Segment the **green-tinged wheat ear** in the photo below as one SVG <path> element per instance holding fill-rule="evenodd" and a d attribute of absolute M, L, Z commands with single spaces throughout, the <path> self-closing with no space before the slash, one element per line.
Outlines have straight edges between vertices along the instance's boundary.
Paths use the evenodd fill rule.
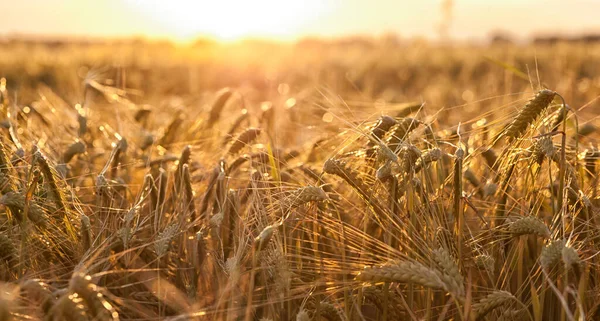
<path fill-rule="evenodd" d="M 424 151 L 421 155 L 421 157 L 417 160 L 414 168 L 415 172 L 419 172 L 421 169 L 430 164 L 438 161 L 442 158 L 443 154 L 443 152 L 438 148 L 435 148 Z"/>
<path fill-rule="evenodd" d="M 371 137 L 372 139 L 368 141 L 367 146 L 372 147 L 376 145 L 376 142 L 381 140 L 384 136 L 392 127 L 392 126 L 396 124 L 396 120 L 392 117 L 386 115 L 382 115 L 371 131 Z"/>
<path fill-rule="evenodd" d="M 319 303 L 319 307 L 321 316 L 329 321 L 341 321 L 343 320 L 342 316 L 342 312 L 336 307 L 332 304 L 328 302 L 323 301 Z"/>
<path fill-rule="evenodd" d="M 85 153 L 86 149 L 86 145 L 82 142 L 78 140 L 70 145 L 65 151 L 63 154 L 63 163 L 69 163 L 74 156 Z"/>
<path fill-rule="evenodd" d="M 566 241 L 562 239 L 558 240 L 549 241 L 548 245 L 543 248 L 540 257 L 540 263 L 543 268 L 548 270 L 549 269 L 556 265 L 560 262 L 562 258 L 562 254 L 563 250 L 566 245 Z"/>
<path fill-rule="evenodd" d="M 390 149 L 394 150 L 399 147 L 399 146 L 406 138 L 408 134 L 420 126 L 422 122 L 416 119 L 412 118 L 403 118 L 397 122 L 392 129 L 393 129 L 388 138 L 387 143 Z"/>
<path fill-rule="evenodd" d="M 225 106 L 227 102 L 230 98 L 234 92 L 229 88 L 224 88 L 219 91 L 216 94 L 215 100 L 213 102 L 211 108 L 209 112 L 209 117 L 207 121 L 207 127 L 211 127 L 218 121 Z"/>
<path fill-rule="evenodd" d="M 256 139 L 261 133 L 261 129 L 257 128 L 248 128 L 243 132 L 236 137 L 233 142 L 229 149 L 228 154 L 235 154 L 241 150 L 245 146 L 246 146 Z"/>
<path fill-rule="evenodd" d="M 0 260 L 7 262 L 11 262 L 16 258 L 17 252 L 12 240 L 3 232 L 0 232 Z M 13 263 L 8 263 L 11 264 Z"/>
<path fill-rule="evenodd" d="M 494 310 L 512 303 L 517 300 L 510 292 L 498 290 L 489 294 L 473 305 L 472 308 L 474 312 L 476 320 L 481 320 L 488 314 Z"/>
<path fill-rule="evenodd" d="M 179 225 L 175 223 L 168 226 L 161 232 L 157 236 L 154 245 L 156 254 L 161 257 L 167 253 L 173 240 L 179 233 Z"/>
<path fill-rule="evenodd" d="M 427 267 L 417 262 L 403 261 L 397 261 L 382 265 L 366 267 L 357 275 L 356 280 L 371 283 L 391 282 L 404 283 L 413 283 L 434 289 L 449 291 L 450 289 L 443 280 L 440 272 Z"/>
<path fill-rule="evenodd" d="M 438 270 L 442 272 L 442 278 L 445 283 L 448 284 L 449 289 L 453 289 L 455 295 L 462 298 L 465 294 L 464 285 L 464 279 L 454 258 L 450 253 L 450 252 L 443 248 L 439 248 L 434 250 L 432 254 L 435 263 L 436 263 Z"/>
<path fill-rule="evenodd" d="M 551 233 L 549 229 L 544 222 L 540 219 L 536 217 L 532 216 L 525 216 L 527 217 L 522 217 L 510 223 L 508 228 L 508 232 L 514 236 L 526 235 L 530 234 L 539 236 L 548 239 L 551 237 Z"/>
<path fill-rule="evenodd" d="M 475 256 L 474 261 L 475 266 L 480 269 L 484 270 L 491 275 L 494 275 L 495 269 L 495 259 L 491 256 L 487 254 L 482 254 Z"/>
<path fill-rule="evenodd" d="M 553 100 L 556 94 L 554 91 L 545 89 L 540 91 L 527 103 L 523 109 L 521 109 L 515 119 L 509 124 L 504 133 L 505 136 L 512 139 L 519 138 L 537 118 L 550 104 Z"/>
<path fill-rule="evenodd" d="M 533 160 L 541 165 L 545 158 L 552 159 L 556 153 L 556 149 L 554 145 L 550 136 L 543 136 L 539 138 L 534 140 L 532 147 L 532 154 Z"/>
<path fill-rule="evenodd" d="M 566 245 L 562 248 L 561 254 L 562 260 L 566 267 L 570 268 L 574 266 L 579 266 L 582 262 L 580 257 L 576 249 L 570 246 Z"/>

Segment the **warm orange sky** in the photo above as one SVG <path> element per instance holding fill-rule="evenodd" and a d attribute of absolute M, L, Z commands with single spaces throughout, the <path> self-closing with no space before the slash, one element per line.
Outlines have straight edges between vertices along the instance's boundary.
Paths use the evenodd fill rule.
<path fill-rule="evenodd" d="M 403 37 L 423 36 L 433 38 L 438 36 L 438 27 L 443 19 L 442 4 L 444 0 L 279 0 L 14 0 L 2 6 L 2 18 L 0 22 L 0 34 L 20 33 L 24 34 L 96 36 L 122 36 L 140 35 L 151 37 L 167 37 L 179 40 L 186 40 L 202 35 L 228 40 L 249 36 L 285 40 L 293 40 L 306 36 L 336 36 L 352 34 L 381 34 L 387 32 L 397 32 Z M 506 30 L 517 36 L 525 37 L 541 32 L 577 33 L 584 31 L 600 31 L 600 0 L 454 0 L 450 36 L 454 38 L 484 38 L 495 30 Z"/>

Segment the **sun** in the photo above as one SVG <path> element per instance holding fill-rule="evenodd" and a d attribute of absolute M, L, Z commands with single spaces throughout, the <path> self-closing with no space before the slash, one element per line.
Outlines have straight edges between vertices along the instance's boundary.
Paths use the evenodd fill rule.
<path fill-rule="evenodd" d="M 303 29 L 318 20 L 321 16 L 332 8 L 333 2 L 318 0 L 220 0 L 172 0 L 168 1 L 160 0 L 125 0 L 128 6 L 140 11 L 161 28 L 180 40 L 188 40 L 200 36 L 207 36 L 216 38 L 223 41 L 230 41 L 248 37 L 254 37 L 281 40 L 290 40 L 298 37 Z"/>

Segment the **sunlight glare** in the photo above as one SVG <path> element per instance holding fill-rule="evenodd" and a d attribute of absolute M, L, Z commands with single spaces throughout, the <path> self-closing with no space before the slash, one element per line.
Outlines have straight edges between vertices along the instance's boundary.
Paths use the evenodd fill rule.
<path fill-rule="evenodd" d="M 200 36 L 208 36 L 224 41 L 230 41 L 248 37 L 266 38 L 281 40 L 290 40 L 299 35 L 304 27 L 314 22 L 321 16 L 334 7 L 334 1 L 304 0 L 291 1 L 277 0 L 259 0 L 251 1 L 237 0 L 203 1 L 173 0 L 169 1 L 153 0 L 125 0 L 133 9 L 141 11 L 162 27 L 169 29 L 173 36 L 179 40 L 188 40 Z"/>

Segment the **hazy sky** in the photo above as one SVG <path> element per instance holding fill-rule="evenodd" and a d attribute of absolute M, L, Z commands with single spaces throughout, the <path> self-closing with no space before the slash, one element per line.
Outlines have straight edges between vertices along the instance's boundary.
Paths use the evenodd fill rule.
<path fill-rule="evenodd" d="M 444 16 L 441 4 L 448 0 L 263 0 L 17 0 L 4 3 L 1 10 L 0 34 L 70 35 L 117 36 L 142 35 L 150 37 L 170 37 L 183 40 L 200 35 L 207 35 L 223 39 L 234 39 L 245 36 L 253 36 L 291 40 L 307 35 L 336 36 L 350 34 L 381 34 L 387 32 L 396 32 L 405 37 L 419 36 L 436 37 Z M 505 30 L 522 37 L 542 32 L 559 32 L 567 34 L 585 31 L 600 31 L 600 0 L 453 0 L 449 35 L 454 38 L 483 38 L 495 30 Z"/>

